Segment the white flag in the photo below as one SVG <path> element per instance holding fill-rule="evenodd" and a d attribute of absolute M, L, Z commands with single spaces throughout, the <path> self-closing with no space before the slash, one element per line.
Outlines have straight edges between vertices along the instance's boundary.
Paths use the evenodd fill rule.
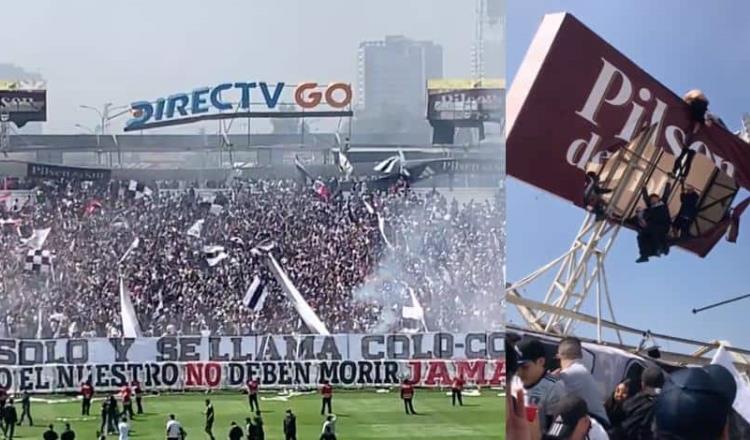
<path fill-rule="evenodd" d="M 291 301 L 302 319 L 310 330 L 314 331 L 319 334 L 326 335 L 331 335 L 327 328 L 294 285 L 291 280 L 276 260 L 273 255 L 269 253 L 268 256 L 270 263 L 270 268 L 283 290 Z"/>
<path fill-rule="evenodd" d="M 41 306 L 38 310 L 38 314 L 37 319 L 38 320 L 36 336 L 37 339 L 42 339 L 43 337 L 43 312 Z"/>
<path fill-rule="evenodd" d="M 389 248 L 393 247 L 389 240 L 388 239 L 385 230 L 385 221 L 383 217 L 379 214 L 377 215 L 378 221 L 378 226 L 382 237 L 384 241 Z"/>
<path fill-rule="evenodd" d="M 142 335 L 140 327 L 131 299 L 130 294 L 125 287 L 124 282 L 121 276 L 119 281 L 120 295 L 121 318 L 123 331 L 123 336 L 127 338 L 134 338 L 139 337 Z"/>
<path fill-rule="evenodd" d="M 120 264 L 129 256 L 131 252 L 139 246 L 140 241 L 138 237 L 137 236 L 125 252 L 121 258 L 118 262 L 118 264 Z"/>
<path fill-rule="evenodd" d="M 25 244 L 29 246 L 29 248 L 33 250 L 37 250 L 42 248 L 52 228 L 46 228 L 44 229 L 38 229 L 34 230 L 32 236 L 25 240 Z"/>
<path fill-rule="evenodd" d="M 374 208 L 367 200 L 363 200 L 363 202 L 368 213 L 371 215 L 375 213 L 375 209 Z"/>
<path fill-rule="evenodd" d="M 187 234 L 187 235 L 192 236 L 196 238 L 200 238 L 201 237 L 202 229 L 204 223 L 204 219 L 199 219 L 188 229 Z"/>
<path fill-rule="evenodd" d="M 734 360 L 732 354 L 726 349 L 722 343 L 710 363 L 720 365 L 726 368 L 733 376 L 735 380 L 737 388 L 736 396 L 733 405 L 734 410 L 747 422 L 750 422 L 750 387 L 740 375 L 734 365 Z"/>
<path fill-rule="evenodd" d="M 338 167 L 340 172 L 344 174 L 346 178 L 350 177 L 354 170 L 353 166 L 343 151 L 340 151 L 338 155 Z"/>
<path fill-rule="evenodd" d="M 224 207 L 222 205 L 216 204 L 211 204 L 211 205 L 209 209 L 209 213 L 215 215 L 219 215 L 224 211 Z"/>

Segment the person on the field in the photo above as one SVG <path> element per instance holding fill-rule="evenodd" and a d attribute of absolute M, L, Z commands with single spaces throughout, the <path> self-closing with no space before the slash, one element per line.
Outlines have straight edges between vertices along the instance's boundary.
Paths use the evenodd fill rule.
<path fill-rule="evenodd" d="M 82 383 L 80 393 L 82 397 L 82 402 L 81 411 L 83 416 L 87 416 L 91 414 L 90 413 L 91 402 L 94 392 L 93 388 L 90 382 L 86 381 L 87 382 Z"/>
<path fill-rule="evenodd" d="M 254 419 L 253 424 L 255 428 L 255 440 L 265 440 L 264 425 L 260 410 L 258 410 Z"/>
<path fill-rule="evenodd" d="M 121 388 L 121 397 L 123 404 L 123 409 L 122 413 L 126 415 L 131 420 L 133 419 L 134 415 L 132 397 L 132 389 L 127 384 Z"/>
<path fill-rule="evenodd" d="M 257 438 L 257 433 L 255 425 L 253 423 L 251 418 L 247 417 L 245 420 L 246 424 L 246 430 L 247 440 L 256 440 Z"/>
<path fill-rule="evenodd" d="M 283 423 L 283 431 L 285 436 L 285 440 L 296 440 L 296 417 L 293 413 L 291 409 L 287 409 L 285 417 Z"/>
<path fill-rule="evenodd" d="M 60 440 L 75 440 L 75 433 L 71 428 L 71 427 L 69 423 L 65 423 L 65 429 L 60 436 Z M 97 439 L 99 435 L 97 431 Z"/>
<path fill-rule="evenodd" d="M 464 384 L 464 380 L 460 376 L 456 376 L 453 381 L 451 386 L 452 396 L 452 406 L 456 406 L 456 400 L 460 404 L 458 405 L 463 406 L 462 397 L 462 393 Z"/>
<path fill-rule="evenodd" d="M 138 380 L 132 380 L 131 387 L 134 393 L 136 402 L 137 412 L 138 415 L 142 415 L 144 413 L 142 403 L 142 398 L 143 390 Z"/>
<path fill-rule="evenodd" d="M 252 378 L 252 379 L 247 381 L 246 386 L 248 397 L 248 401 L 250 408 L 251 412 L 259 411 L 260 409 L 258 398 L 258 392 L 259 384 L 256 379 Z"/>
<path fill-rule="evenodd" d="M 6 404 L 8 397 L 7 391 L 1 384 L 0 386 L 0 412 L 1 414 L 3 409 Z"/>
<path fill-rule="evenodd" d="M 129 434 L 130 428 L 128 424 L 128 420 L 127 416 L 123 416 L 123 417 L 118 425 L 119 439 L 120 440 L 129 440 Z"/>
<path fill-rule="evenodd" d="M 228 435 L 229 440 L 242 440 L 244 434 L 240 426 L 237 425 L 236 422 L 232 421 L 230 427 L 230 429 Z M 211 438 L 213 438 L 213 435 L 211 435 Z"/>
<path fill-rule="evenodd" d="M 174 414 L 170 414 L 166 426 L 166 436 L 167 440 L 182 440 L 186 437 L 186 433 L 181 425 L 179 421 L 176 420 Z"/>
<path fill-rule="evenodd" d="M 28 418 L 29 426 L 33 426 L 33 422 L 31 414 L 31 403 L 30 396 L 28 391 L 24 391 L 22 395 L 21 406 L 22 404 L 22 413 L 18 423 L 19 427 L 22 424 L 25 418 Z"/>
<path fill-rule="evenodd" d="M 12 440 L 15 433 L 15 428 L 18 421 L 18 415 L 15 407 L 13 403 L 13 399 L 9 399 L 3 409 L 2 416 L 4 424 L 3 427 L 3 432 L 5 439 Z"/>
<path fill-rule="evenodd" d="M 320 438 L 320 440 L 336 440 L 336 438 L 335 433 L 329 428 L 331 427 L 325 427 L 322 432 Z"/>
<path fill-rule="evenodd" d="M 413 406 L 414 388 L 410 381 L 407 379 L 403 379 L 400 389 L 400 396 L 404 403 L 405 411 L 407 415 L 416 415 L 416 413 Z"/>
<path fill-rule="evenodd" d="M 109 403 L 107 399 L 103 399 L 101 406 L 101 419 L 100 430 L 102 434 L 106 434 L 108 425 L 109 408 Z"/>
<path fill-rule="evenodd" d="M 322 398 L 321 411 L 321 415 L 325 415 L 325 410 L 327 410 L 330 415 L 332 412 L 332 399 L 333 389 L 329 382 L 324 380 L 320 389 L 320 391 Z"/>
<path fill-rule="evenodd" d="M 107 406 L 108 411 L 107 418 L 108 423 L 107 430 L 107 434 L 117 434 L 117 427 L 119 423 L 119 418 L 120 414 L 117 401 L 114 395 L 110 395 Z"/>
<path fill-rule="evenodd" d="M 214 423 L 215 416 L 214 413 L 214 409 L 210 399 L 206 399 L 205 404 L 206 408 L 204 412 L 205 416 L 205 428 L 204 430 L 211 440 L 214 440 L 215 438 L 212 432 L 212 428 Z"/>
<path fill-rule="evenodd" d="M 43 440 L 58 440 L 58 434 L 54 431 L 54 427 L 51 423 L 48 427 L 48 430 L 43 433 Z"/>
<path fill-rule="evenodd" d="M 330 433 L 335 439 L 336 423 L 336 416 L 333 414 L 331 414 L 326 417 L 326 419 L 323 424 L 322 429 L 322 434 Z"/>

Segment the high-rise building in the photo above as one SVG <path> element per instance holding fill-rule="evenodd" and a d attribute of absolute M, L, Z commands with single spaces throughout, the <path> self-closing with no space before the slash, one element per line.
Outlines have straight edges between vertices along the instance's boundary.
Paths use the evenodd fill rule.
<path fill-rule="evenodd" d="M 476 0 L 476 18 L 475 41 L 473 52 L 473 62 L 472 71 L 474 79 L 505 78 L 505 0 Z"/>
<path fill-rule="evenodd" d="M 372 114 L 383 112 L 405 112 L 409 114 L 424 116 L 426 111 L 426 90 L 427 80 L 443 78 L 443 55 L 441 46 L 429 41 L 417 41 L 401 36 L 386 36 L 385 40 L 362 42 L 359 47 L 358 66 L 357 108 L 361 112 Z"/>

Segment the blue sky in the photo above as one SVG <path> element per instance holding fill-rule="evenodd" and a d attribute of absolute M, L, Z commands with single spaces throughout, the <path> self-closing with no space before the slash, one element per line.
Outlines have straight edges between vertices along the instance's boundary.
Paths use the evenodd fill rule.
<path fill-rule="evenodd" d="M 733 130 L 739 129 L 742 112 L 750 112 L 750 27 L 746 24 L 750 13 L 750 2 L 726 0 L 707 1 L 685 0 L 663 0 L 656 2 L 644 0 L 576 1 L 535 0 L 531 1 L 509 1 L 507 8 L 507 53 L 508 79 L 512 80 L 544 14 L 563 11 L 570 12 L 672 90 L 680 94 L 692 88 L 701 88 L 711 100 L 711 111 L 722 117 Z M 743 218 L 738 243 L 732 244 L 722 240 L 710 255 L 703 259 L 679 250 L 646 264 L 634 264 L 637 254 L 635 234 L 629 231 L 622 233 L 608 257 L 607 266 L 609 285 L 618 321 L 626 325 L 658 332 L 705 340 L 725 339 L 738 346 L 750 349 L 750 333 L 745 325 L 750 315 L 750 299 L 695 315 L 691 313 L 692 308 L 750 292 L 750 215 Z M 509 281 L 516 280 L 563 253 L 567 250 L 584 216 L 584 212 L 568 203 L 509 177 L 507 215 L 508 232 L 507 271 Z M 532 298 L 541 299 L 547 284 L 537 284 L 535 289 L 525 292 Z M 509 306 L 508 317 L 511 322 L 521 323 L 514 308 Z M 664 348 L 678 348 L 675 344 L 661 343 Z M 592 336 L 584 325 L 581 334 Z M 737 198 L 748 196 L 746 191 Z"/>

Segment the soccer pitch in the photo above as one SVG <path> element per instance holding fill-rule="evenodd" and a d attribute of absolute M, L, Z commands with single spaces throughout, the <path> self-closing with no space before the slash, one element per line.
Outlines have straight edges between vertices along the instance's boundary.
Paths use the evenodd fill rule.
<path fill-rule="evenodd" d="M 416 393 L 414 405 L 418 415 L 406 416 L 398 392 L 380 393 L 373 391 L 337 391 L 333 400 L 333 411 L 337 416 L 336 431 L 338 439 L 453 439 L 494 440 L 504 439 L 505 401 L 496 390 L 485 390 L 480 397 L 464 396 L 464 407 L 452 407 L 450 397 L 443 392 L 420 389 Z M 131 437 L 137 439 L 164 439 L 166 417 L 173 412 L 187 432 L 187 439 L 208 438 L 204 431 L 204 401 L 208 396 L 214 405 L 216 416 L 213 433 L 217 439 L 226 439 L 231 421 L 235 421 L 244 428 L 244 419 L 250 415 L 246 394 L 222 392 L 207 395 L 200 393 L 168 394 L 144 398 L 144 414 L 131 422 Z M 283 439 L 282 422 L 286 409 L 291 408 L 297 416 L 298 440 L 319 439 L 323 420 L 320 411 L 320 396 L 316 393 L 283 398 L 274 393 L 262 393 L 261 402 L 266 439 Z M 48 424 L 53 423 L 58 434 L 62 432 L 65 420 L 70 423 L 78 439 L 94 439 L 100 424 L 100 399 L 92 404 L 91 417 L 80 416 L 80 401 L 63 400 L 50 403 L 35 401 L 31 404 L 35 427 L 17 427 L 15 439 L 40 439 Z"/>

